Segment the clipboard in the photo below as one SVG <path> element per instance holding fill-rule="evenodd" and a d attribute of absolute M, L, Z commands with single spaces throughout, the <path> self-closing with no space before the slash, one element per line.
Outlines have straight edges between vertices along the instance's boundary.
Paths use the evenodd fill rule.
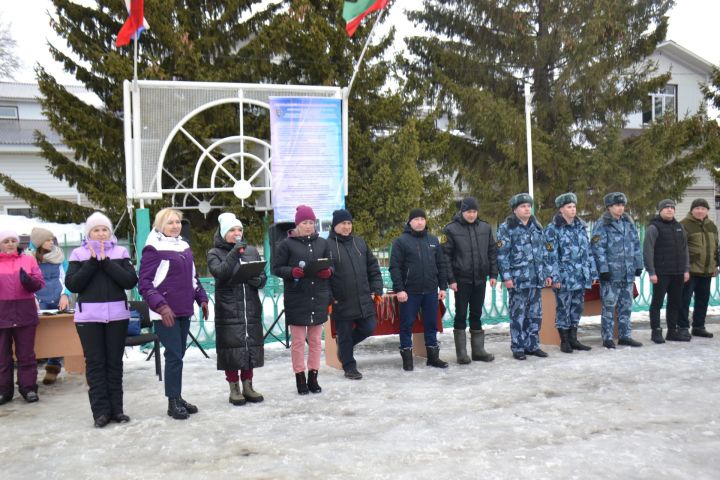
<path fill-rule="evenodd" d="M 239 264 L 239 268 L 238 272 L 241 280 L 244 282 L 253 278 L 258 277 L 262 273 L 263 273 L 267 262 L 263 260 L 259 261 L 255 261 L 244 263 Z"/>
<path fill-rule="evenodd" d="M 319 271 L 323 269 L 331 267 L 333 264 L 333 260 L 328 258 L 321 258 L 313 261 L 304 267 L 304 271 L 306 276 L 313 276 Z"/>

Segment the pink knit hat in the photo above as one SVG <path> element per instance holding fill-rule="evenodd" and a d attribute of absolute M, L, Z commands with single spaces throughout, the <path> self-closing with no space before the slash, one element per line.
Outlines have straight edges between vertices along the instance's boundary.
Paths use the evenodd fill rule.
<path fill-rule="evenodd" d="M 0 231 L 0 243 L 9 238 L 14 238 L 18 241 L 19 241 L 19 237 L 17 233 L 15 231 L 11 230 L 3 230 L 5 231 Z"/>
<path fill-rule="evenodd" d="M 315 221 L 316 217 L 311 207 L 304 205 L 300 205 L 296 208 L 295 221 L 296 226 L 302 222 L 306 220 L 310 220 Z"/>

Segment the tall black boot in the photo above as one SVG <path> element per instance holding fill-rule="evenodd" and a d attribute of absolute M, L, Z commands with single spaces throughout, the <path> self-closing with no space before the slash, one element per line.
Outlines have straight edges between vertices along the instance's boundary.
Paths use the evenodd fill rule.
<path fill-rule="evenodd" d="M 295 374 L 296 378 L 296 382 L 297 390 L 299 395 L 306 395 L 310 392 L 306 380 L 305 371 L 299 372 Z"/>
<path fill-rule="evenodd" d="M 412 371 L 414 367 L 413 364 L 413 353 L 411 348 L 406 348 L 404 349 L 400 349 L 400 353 L 402 358 L 403 370 L 408 371 Z"/>
<path fill-rule="evenodd" d="M 592 349 L 592 347 L 585 345 L 581 343 L 577 340 L 577 335 L 578 327 L 573 327 L 569 329 L 569 341 L 572 348 L 574 350 L 588 351 Z"/>
<path fill-rule="evenodd" d="M 494 360 L 494 355 L 489 353 L 484 349 L 484 345 L 485 333 L 483 329 L 478 330 L 474 330 L 470 329 L 471 339 L 471 349 L 472 351 L 471 358 L 476 361 L 491 362 Z"/>
<path fill-rule="evenodd" d="M 168 409 L 167 414 L 175 419 L 186 419 L 189 417 L 189 413 L 181 403 L 179 398 L 168 398 Z"/>
<path fill-rule="evenodd" d="M 426 346 L 427 354 L 427 365 L 439 368 L 448 368 L 448 363 L 444 361 L 439 358 L 439 346 Z"/>
<path fill-rule="evenodd" d="M 308 388 L 311 393 L 320 393 L 322 390 L 318 382 L 318 370 L 308 370 Z"/>
<path fill-rule="evenodd" d="M 463 329 L 454 329 L 454 340 L 456 352 L 457 362 L 460 364 L 467 364 L 471 363 L 471 359 L 467 354 L 467 344 L 466 331 Z"/>
<path fill-rule="evenodd" d="M 662 329 L 660 328 L 653 328 L 651 334 L 651 339 L 654 343 L 659 344 L 665 343 L 665 339 L 663 338 Z"/>
<path fill-rule="evenodd" d="M 570 343 L 569 334 L 570 336 L 569 330 L 565 329 L 557 328 L 559 333 L 561 342 L 560 347 L 561 352 L 566 353 L 573 353 L 573 349 Z"/>

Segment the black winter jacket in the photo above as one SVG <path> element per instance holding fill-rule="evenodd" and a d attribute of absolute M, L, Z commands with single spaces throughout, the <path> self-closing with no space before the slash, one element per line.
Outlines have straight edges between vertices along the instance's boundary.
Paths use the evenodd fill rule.
<path fill-rule="evenodd" d="M 323 324 L 328 318 L 327 312 L 330 301 L 330 291 L 329 280 L 321 279 L 315 276 L 306 276 L 296 281 L 292 277 L 292 269 L 299 266 L 302 260 L 308 265 L 315 260 L 323 258 L 329 258 L 330 254 L 327 241 L 316 233 L 309 236 L 296 236 L 295 231 L 291 230 L 288 237 L 279 243 L 272 261 L 272 270 L 273 274 L 283 279 L 284 287 L 284 304 L 286 323 L 292 325 L 310 326 Z"/>
<path fill-rule="evenodd" d="M 398 292 L 404 292 L 416 294 L 438 292 L 438 287 L 442 290 L 447 290 L 447 276 L 445 255 L 437 238 L 424 230 L 420 232 L 414 232 L 408 223 L 403 233 L 393 242 L 390 260 L 390 273 L 393 284 L 393 291 Z"/>
<path fill-rule="evenodd" d="M 330 247 L 330 256 L 333 260 L 334 273 L 330 280 L 333 300 L 333 317 L 336 321 L 366 318 L 375 315 L 374 303 L 371 298 L 372 294 L 383 295 L 383 281 L 378 262 L 363 239 L 354 235 L 342 236 L 332 231 L 329 235 L 328 240 Z"/>
<path fill-rule="evenodd" d="M 213 249 L 208 252 L 207 257 L 208 268 L 215 279 L 215 326 L 217 361 L 217 370 L 236 370 L 262 367 L 264 363 L 264 346 L 262 315 L 262 306 L 258 291 L 266 283 L 266 276 L 263 272 L 257 279 L 253 279 L 243 284 L 243 278 L 239 273 L 241 262 L 259 261 L 261 258 L 256 248 L 248 245 L 241 255 L 235 245 L 225 241 L 218 232 L 215 236 Z"/>
<path fill-rule="evenodd" d="M 443 248 L 448 260 L 448 283 L 454 283 L 479 285 L 486 283 L 487 277 L 496 278 L 498 274 L 497 259 L 497 247 L 490 225 L 479 219 L 472 223 L 468 223 L 460 212 L 454 216 L 453 221 L 443 229 L 446 239 Z"/>

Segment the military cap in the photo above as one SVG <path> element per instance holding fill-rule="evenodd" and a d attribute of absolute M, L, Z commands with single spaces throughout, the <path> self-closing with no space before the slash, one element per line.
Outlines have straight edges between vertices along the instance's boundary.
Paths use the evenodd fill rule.
<path fill-rule="evenodd" d="M 560 208 L 567 204 L 572 203 L 577 204 L 577 197 L 573 192 L 570 192 L 559 195 L 557 198 L 556 196 L 555 202 L 556 208 Z"/>
<path fill-rule="evenodd" d="M 527 193 L 521 193 L 515 195 L 511 198 L 509 203 L 511 210 L 515 210 L 518 206 L 526 203 L 533 204 L 533 200 L 531 196 Z"/>
<path fill-rule="evenodd" d="M 624 193 L 620 192 L 613 192 L 604 196 L 604 203 L 607 208 L 613 205 L 619 204 L 626 205 L 627 203 L 627 198 Z"/>

